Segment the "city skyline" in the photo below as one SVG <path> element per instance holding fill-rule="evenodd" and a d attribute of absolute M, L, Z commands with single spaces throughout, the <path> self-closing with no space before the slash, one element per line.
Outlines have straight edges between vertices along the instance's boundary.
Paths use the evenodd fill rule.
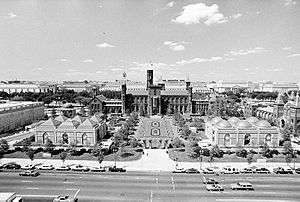
<path fill-rule="evenodd" d="M 297 21 L 300 17 L 298 0 L 262 1 L 197 1 L 193 0 L 185 1 L 147 1 L 129 2 L 124 0 L 114 1 L 64 1 L 54 2 L 46 0 L 41 3 L 36 0 L 30 0 L 25 3 L 21 1 L 0 1 L 0 33 L 1 37 L 0 58 L 1 80 L 50 80 L 54 81 L 65 80 L 106 80 L 110 81 L 121 78 L 123 71 L 127 73 L 129 80 L 144 81 L 146 69 L 153 68 L 156 72 L 155 77 L 166 79 L 185 79 L 189 76 L 192 81 L 207 81 L 230 80 L 293 82 L 299 82 L 300 71 L 298 67 L 300 62 L 300 26 Z"/>

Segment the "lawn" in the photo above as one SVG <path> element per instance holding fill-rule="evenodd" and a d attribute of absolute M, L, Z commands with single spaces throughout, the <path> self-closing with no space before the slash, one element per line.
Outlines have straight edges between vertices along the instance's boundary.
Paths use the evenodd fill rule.
<path fill-rule="evenodd" d="M 199 162 L 199 158 L 194 159 L 188 155 L 190 153 L 187 151 L 181 151 L 177 149 L 171 148 L 173 149 L 169 149 L 169 157 L 172 159 L 178 158 L 178 161 L 181 162 Z M 214 158 L 214 162 L 247 162 L 247 159 L 236 156 L 234 152 L 233 154 L 229 155 L 228 154 L 224 154 L 223 158 Z M 272 158 L 267 158 L 266 161 L 269 162 L 286 162 L 285 160 L 285 156 L 282 154 L 278 154 L 280 155 L 274 155 L 274 157 Z M 260 154 L 255 154 L 253 158 L 253 162 L 256 162 L 258 158 L 259 159 L 263 159 L 266 157 L 264 157 Z M 209 158 L 210 157 L 203 156 L 202 161 L 204 162 L 208 162 Z M 296 158 L 295 161 L 298 163 L 300 163 L 300 158 Z M 292 159 L 292 162 L 294 162 L 294 159 Z"/>
<path fill-rule="evenodd" d="M 121 155 L 121 151 L 118 151 L 116 154 L 112 153 L 114 154 L 105 155 L 104 160 L 105 161 L 115 161 L 113 160 L 122 161 L 132 161 L 140 159 L 142 156 L 142 152 L 138 152 L 133 149 L 129 148 L 128 148 L 126 152 L 126 153 L 131 154 L 130 156 L 122 157 Z M 97 157 L 94 157 L 92 154 L 88 153 L 84 153 L 84 154 L 76 156 L 72 156 L 68 154 L 67 159 L 68 160 L 93 160 L 97 161 Z M 4 158 L 28 158 L 28 157 L 25 153 L 18 151 L 13 153 L 4 155 Z M 52 155 L 52 157 L 43 157 L 43 153 L 41 152 L 38 153 L 34 155 L 34 159 L 60 159 L 60 158 L 59 154 L 55 155 Z"/>

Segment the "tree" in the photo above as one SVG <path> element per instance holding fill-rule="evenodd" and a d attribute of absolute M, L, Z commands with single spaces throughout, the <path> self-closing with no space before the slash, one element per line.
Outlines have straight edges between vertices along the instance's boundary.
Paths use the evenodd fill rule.
<path fill-rule="evenodd" d="M 250 166 L 253 161 L 254 154 L 253 153 L 249 153 L 247 156 L 247 161 L 249 165 Z"/>
<path fill-rule="evenodd" d="M 175 148 L 179 148 L 183 146 L 184 145 L 182 141 L 179 137 L 175 137 L 173 140 L 173 145 Z"/>
<path fill-rule="evenodd" d="M 101 162 L 102 163 L 104 159 L 104 155 L 102 151 L 100 151 L 97 158 L 100 166 L 101 166 Z"/>
<path fill-rule="evenodd" d="M 273 157 L 273 153 L 270 149 L 267 143 L 264 143 L 262 149 L 262 155 L 267 158 L 272 158 Z"/>
<path fill-rule="evenodd" d="M 212 151 L 211 149 L 208 161 L 210 163 L 210 167 L 214 161 L 214 156 Z"/>
<path fill-rule="evenodd" d="M 76 147 L 76 143 L 73 142 L 69 145 L 68 150 L 71 156 L 76 156 L 78 153 Z"/>
<path fill-rule="evenodd" d="M 98 156 L 101 151 L 102 147 L 101 149 L 101 145 L 97 144 L 95 144 L 92 151 L 92 155 L 96 157 Z"/>
<path fill-rule="evenodd" d="M 60 159 L 61 159 L 63 163 L 63 165 L 66 159 L 68 154 L 66 154 L 68 153 L 64 151 L 60 153 Z"/>
<path fill-rule="evenodd" d="M 47 139 L 45 146 L 45 151 L 51 154 L 52 154 L 53 151 L 55 146 L 51 140 L 49 139 Z"/>
<path fill-rule="evenodd" d="M 31 164 L 34 159 L 34 157 L 35 151 L 31 148 L 29 148 L 26 152 L 26 154 L 31 161 Z"/>
<path fill-rule="evenodd" d="M 5 151 L 3 152 L 7 152 L 9 148 L 9 145 L 7 141 L 8 140 L 2 139 L 0 141 L 0 148 L 1 148 Z"/>
<path fill-rule="evenodd" d="M 1 160 L 3 157 L 5 153 L 5 150 L 4 152 L 3 148 L 0 147 L 0 163 L 1 161 Z"/>
<path fill-rule="evenodd" d="M 284 151 L 286 163 L 289 164 L 291 161 L 293 157 L 293 149 L 291 143 L 291 141 L 285 141 L 284 144 Z"/>

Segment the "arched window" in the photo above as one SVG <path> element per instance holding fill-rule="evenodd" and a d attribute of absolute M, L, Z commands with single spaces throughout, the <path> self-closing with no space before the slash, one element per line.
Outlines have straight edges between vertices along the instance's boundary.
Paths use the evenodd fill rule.
<path fill-rule="evenodd" d="M 85 145 L 87 144 L 87 141 L 88 137 L 86 133 L 85 132 L 82 136 L 82 144 Z"/>
<path fill-rule="evenodd" d="M 266 145 L 270 145 L 271 143 L 272 137 L 271 139 L 271 135 L 272 134 L 268 133 L 265 138 L 265 142 L 268 144 Z"/>
<path fill-rule="evenodd" d="M 244 140 L 244 145 L 250 145 L 251 135 L 250 134 L 246 134 Z"/>
<path fill-rule="evenodd" d="M 63 144 L 69 144 L 68 136 L 65 132 L 62 136 Z"/>
<path fill-rule="evenodd" d="M 224 136 L 224 146 L 229 146 L 230 144 L 230 136 L 231 135 L 227 134 Z"/>
<path fill-rule="evenodd" d="M 42 138 L 43 136 L 43 143 L 44 145 L 49 137 L 46 131 L 45 134 L 44 132 Z"/>

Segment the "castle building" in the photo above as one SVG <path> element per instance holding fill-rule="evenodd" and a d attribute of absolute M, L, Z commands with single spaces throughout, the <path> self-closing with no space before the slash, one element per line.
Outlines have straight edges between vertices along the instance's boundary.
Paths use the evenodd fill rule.
<path fill-rule="evenodd" d="M 288 126 L 292 127 L 293 133 L 297 135 L 300 135 L 300 99 L 298 91 L 296 96 L 294 92 L 291 92 L 287 102 L 284 104 L 282 97 L 283 95 L 279 92 L 278 97 L 274 104 L 273 115 L 274 121 L 276 121 L 281 128 L 286 128 L 284 127 Z"/>

